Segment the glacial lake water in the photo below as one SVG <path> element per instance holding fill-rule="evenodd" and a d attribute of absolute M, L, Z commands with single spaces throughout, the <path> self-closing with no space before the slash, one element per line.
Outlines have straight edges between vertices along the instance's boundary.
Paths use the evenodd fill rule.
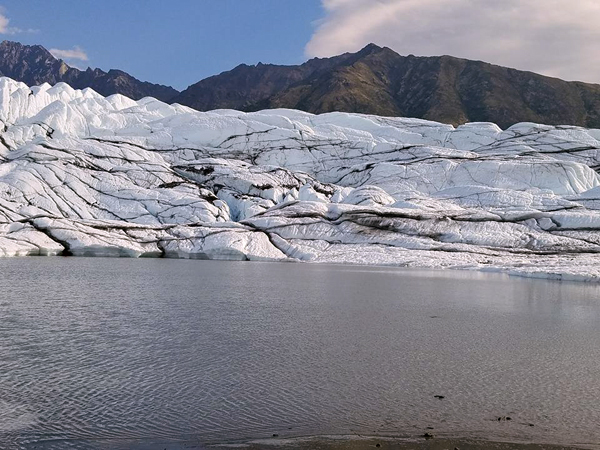
<path fill-rule="evenodd" d="M 150 259 L 32 258 L 0 259 L 0 449 L 65 449 L 153 448 L 154 443 L 184 442 L 215 443 L 258 438 L 337 434 L 420 436 L 431 426 L 435 435 L 566 444 L 600 444 L 600 286 L 525 279 L 478 273 L 417 271 L 347 266 Z"/>

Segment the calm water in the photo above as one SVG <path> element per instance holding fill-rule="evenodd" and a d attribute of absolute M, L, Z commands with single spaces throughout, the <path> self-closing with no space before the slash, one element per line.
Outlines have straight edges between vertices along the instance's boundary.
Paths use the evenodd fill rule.
<path fill-rule="evenodd" d="M 135 443 L 180 440 L 204 443 L 263 437 L 354 433 L 418 436 L 430 425 L 436 435 L 565 443 L 600 443 L 600 288 L 595 286 L 509 278 L 503 276 L 449 272 L 415 272 L 389 269 L 291 264 L 84 258 L 24 258 L 0 260 L 0 448 L 50 449 L 61 448 L 99 449 L 132 447 Z M 498 416 L 510 416 L 513 420 L 497 422 Z"/>

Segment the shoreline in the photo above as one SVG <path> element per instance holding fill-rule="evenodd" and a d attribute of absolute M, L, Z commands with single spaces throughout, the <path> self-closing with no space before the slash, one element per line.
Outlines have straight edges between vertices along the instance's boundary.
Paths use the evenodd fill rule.
<path fill-rule="evenodd" d="M 64 258 L 99 258 L 122 259 L 153 259 L 213 261 L 251 263 L 281 263 L 338 266 L 346 267 L 379 268 L 395 269 L 401 271 L 417 271 L 435 272 L 445 274 L 471 274 L 494 275 L 525 279 L 567 283 L 581 283 L 600 286 L 600 276 L 592 274 L 578 274 L 566 272 L 555 272 L 518 270 L 514 267 L 474 266 L 452 266 L 446 267 L 419 265 L 408 266 L 401 263 L 396 264 L 383 262 L 379 263 L 335 261 L 306 261 L 289 258 L 284 260 L 274 259 L 241 259 L 211 258 L 203 254 L 186 254 L 182 256 L 177 254 L 141 255 L 137 256 L 124 253 L 114 254 L 109 253 L 57 254 L 28 253 L 30 254 L 20 254 L 0 256 L 0 260 L 31 258 L 49 258 L 53 257 Z M 530 268 L 534 266 L 526 266 Z"/>
<path fill-rule="evenodd" d="M 343 435 L 325 435 L 290 438 L 281 438 L 277 437 L 220 443 L 201 443 L 197 441 L 173 441 L 128 443 L 123 446 L 111 447 L 116 450 L 186 450 L 190 449 L 203 450 L 275 450 L 279 449 L 292 450 L 364 450 L 369 449 L 392 450 L 478 450 L 482 449 L 497 450 L 555 450 L 600 449 L 600 444 L 574 444 L 568 445 L 520 442 L 496 441 L 471 438 L 434 437 L 430 438 L 407 438 L 383 436 Z"/>

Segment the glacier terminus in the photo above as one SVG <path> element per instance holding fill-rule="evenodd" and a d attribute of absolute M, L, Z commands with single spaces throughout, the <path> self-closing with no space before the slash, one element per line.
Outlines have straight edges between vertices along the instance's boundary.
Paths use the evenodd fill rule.
<path fill-rule="evenodd" d="M 424 120 L 343 113 L 311 114 L 293 110 L 268 110 L 250 113 L 227 110 L 204 112 L 147 98 L 135 101 L 118 94 L 105 98 L 90 89 L 76 90 L 63 83 L 30 87 L 5 77 L 0 81 L 0 256 L 53 255 L 155 257 L 343 263 L 499 271 L 515 275 L 600 282 L 600 130 L 522 123 L 503 130 L 491 123 L 470 123 L 457 127 Z"/>

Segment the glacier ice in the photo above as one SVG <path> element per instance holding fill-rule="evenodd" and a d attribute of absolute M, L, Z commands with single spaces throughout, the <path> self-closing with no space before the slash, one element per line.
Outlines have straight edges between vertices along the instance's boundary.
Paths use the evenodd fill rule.
<path fill-rule="evenodd" d="M 227 110 L 199 112 L 180 105 L 168 105 L 149 97 L 136 102 L 118 94 L 105 98 L 89 89 L 78 91 L 63 83 L 31 87 L 4 77 L 0 80 L 0 256 L 42 255 L 149 256 L 246 260 L 269 260 L 392 265 L 411 267 L 479 269 L 525 276 L 600 281 L 600 130 L 523 123 L 504 130 L 491 123 L 471 123 L 457 127 L 423 120 L 342 113 L 315 115 L 293 110 L 271 110 L 249 113 Z"/>

